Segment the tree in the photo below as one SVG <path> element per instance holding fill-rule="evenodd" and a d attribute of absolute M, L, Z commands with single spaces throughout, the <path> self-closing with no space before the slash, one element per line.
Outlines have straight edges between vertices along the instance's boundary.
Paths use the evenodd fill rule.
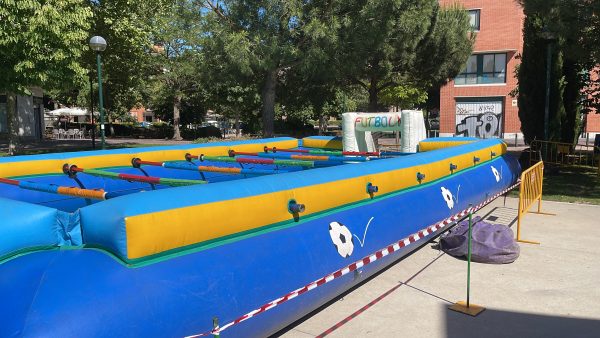
<path fill-rule="evenodd" d="M 282 77 L 292 68 L 298 65 L 303 56 L 311 50 L 314 39 L 326 34 L 327 26 L 323 22 L 332 20 L 332 2 L 322 1 L 307 2 L 298 0 L 269 0 L 260 2 L 240 0 L 207 0 L 203 2 L 209 11 L 206 16 L 209 23 L 206 34 L 213 39 L 218 39 L 226 52 L 225 58 L 220 62 L 231 63 L 241 73 L 248 77 L 257 79 L 261 97 L 263 130 L 264 136 L 269 137 L 273 136 L 274 119 L 278 85 Z"/>
<path fill-rule="evenodd" d="M 380 101 L 387 105 L 398 107 L 399 109 L 406 108 L 411 109 L 427 101 L 428 96 L 427 92 L 419 88 L 402 85 L 397 86 L 384 88 L 380 93 Z"/>
<path fill-rule="evenodd" d="M 546 75 L 546 43 L 539 35 L 542 28 L 542 21 L 538 18 L 528 15 L 525 20 L 523 29 L 524 35 L 524 42 L 521 63 L 517 69 L 518 81 L 518 96 L 519 116 L 521 123 L 521 128 L 526 142 L 528 143 L 535 139 L 545 139 L 544 130 L 545 99 L 546 91 L 545 81 Z M 550 94 L 551 102 L 549 110 L 550 120 L 555 121 L 565 112 L 561 101 L 557 96 L 561 94 L 560 90 L 558 62 L 559 52 L 556 48 L 551 57 L 554 61 L 551 73 Z M 555 139 L 554 127 L 550 131 L 549 139 Z"/>
<path fill-rule="evenodd" d="M 522 3 L 526 17 L 524 27 L 524 44 L 521 64 L 517 70 L 519 84 L 518 89 L 519 116 L 526 143 L 536 139 L 544 139 L 572 143 L 576 142 L 580 132 L 582 105 L 593 106 L 593 95 L 582 101 L 581 97 L 583 92 L 592 87 L 586 80 L 588 74 L 600 60 L 594 59 L 592 43 L 596 38 L 588 33 L 600 27 L 589 26 L 595 19 L 588 6 L 599 1 L 575 0 L 524 0 Z M 550 91 L 548 129 L 548 135 L 545 135 L 546 84 L 546 68 L 550 67 Z M 551 48 L 551 64 L 547 64 L 547 48 Z"/>
<path fill-rule="evenodd" d="M 338 59 L 348 82 L 361 85 L 369 94 L 369 111 L 381 110 L 378 99 L 380 92 L 386 88 L 401 85 L 406 85 L 425 88 L 444 82 L 458 73 L 470 54 L 473 40 L 468 33 L 470 30 L 467 13 L 459 8 L 440 9 L 437 0 L 410 1 L 406 0 L 367 0 L 358 2 L 351 1 L 346 2 L 339 15 L 343 16 L 340 38 L 341 54 Z"/>
<path fill-rule="evenodd" d="M 327 128 L 327 120 L 329 116 L 338 116 L 343 109 L 344 90 L 332 55 L 335 51 L 335 39 L 330 34 L 328 39 L 320 47 L 317 43 L 309 54 L 303 58 L 299 65 L 289 70 L 282 79 L 280 103 L 285 107 L 285 118 L 295 117 L 303 122 L 308 122 L 308 118 L 319 121 L 319 134 L 323 134 Z"/>
<path fill-rule="evenodd" d="M 417 46 L 417 55 L 414 61 L 411 77 L 418 84 L 417 88 L 428 90 L 439 88 L 460 73 L 472 52 L 476 35 L 472 30 L 466 10 L 462 7 L 455 5 L 439 9 L 426 38 Z"/>
<path fill-rule="evenodd" d="M 528 0 L 528 6 L 545 17 L 546 23 L 560 38 L 564 39 L 564 47 L 562 51 L 565 56 L 564 66 L 565 70 L 566 91 L 565 98 L 571 102 L 564 102 L 569 119 L 568 124 L 574 127 L 573 119 L 579 121 L 579 116 L 575 110 L 574 105 L 587 111 L 600 109 L 600 77 L 598 65 L 600 64 L 600 9 L 600 0 L 555 0 L 548 3 Z M 575 91 L 583 91 L 584 95 L 580 95 Z"/>
<path fill-rule="evenodd" d="M 88 5 L 93 13 L 93 24 L 90 28 L 90 36 L 95 35 L 103 36 L 106 40 L 108 45 L 106 50 L 102 52 L 105 105 L 110 120 L 129 114 L 129 110 L 142 101 L 145 88 L 150 77 L 159 72 L 154 67 L 152 55 L 154 51 L 152 38 L 158 30 L 162 28 L 163 18 L 168 16 L 170 7 L 175 0 L 89 0 Z M 88 69 L 95 69 L 96 62 L 94 53 L 90 51 L 85 55 L 84 62 Z"/>
<path fill-rule="evenodd" d="M 158 83 L 160 96 L 172 98 L 171 106 L 173 114 L 174 140 L 182 140 L 180 132 L 180 116 L 184 98 L 188 103 L 195 101 L 191 98 L 199 92 L 199 84 L 195 66 L 200 60 L 199 54 L 202 31 L 202 17 L 200 13 L 201 8 L 195 1 L 187 0 L 176 0 L 170 8 L 167 15 L 156 20 L 159 27 L 153 38 L 155 52 L 152 60 L 160 71 L 154 78 Z"/>
<path fill-rule="evenodd" d="M 19 139 L 17 114 L 15 110 L 17 94 L 29 94 L 28 87 L 35 86 L 63 88 L 66 83 L 77 83 L 83 80 L 86 73 L 80 62 L 81 54 L 86 48 L 91 11 L 79 0 L 48 0 L 43 2 L 31 0 L 0 0 L 0 70 L 0 92 L 7 93 L 7 114 L 9 137 L 9 154 L 13 155 L 17 151 Z"/>
<path fill-rule="evenodd" d="M 242 122 L 246 130 L 254 133 L 259 131 L 261 127 L 258 122 L 260 115 L 261 105 L 260 86 L 261 78 L 247 67 L 243 66 L 238 62 L 226 61 L 237 51 L 227 49 L 230 42 L 222 38 L 216 38 L 210 35 L 203 35 L 201 59 L 197 64 L 197 71 L 205 85 L 203 87 L 206 93 L 206 99 L 209 107 L 227 118 L 235 118 L 236 136 L 240 136 Z M 204 23 L 208 26 L 204 29 L 209 32 L 217 29 L 213 26 L 219 22 L 208 20 Z"/>

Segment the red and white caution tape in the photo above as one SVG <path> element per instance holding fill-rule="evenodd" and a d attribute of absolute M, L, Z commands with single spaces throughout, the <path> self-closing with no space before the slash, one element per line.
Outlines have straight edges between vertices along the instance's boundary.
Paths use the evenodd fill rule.
<path fill-rule="evenodd" d="M 218 335 L 223 331 L 234 325 L 238 324 L 259 314 L 267 311 L 285 302 L 325 284 L 376 261 L 417 241 L 449 225 L 458 221 L 466 216 L 471 212 L 475 212 L 482 208 L 500 196 L 511 190 L 521 183 L 517 183 L 477 205 L 466 209 L 440 222 L 419 231 L 386 247 L 379 250 L 372 254 L 352 263 L 345 267 L 316 280 L 283 296 L 271 301 L 252 311 L 222 326 L 217 326 L 211 331 L 184 337 L 187 338 L 192 338 L 210 335 Z"/>

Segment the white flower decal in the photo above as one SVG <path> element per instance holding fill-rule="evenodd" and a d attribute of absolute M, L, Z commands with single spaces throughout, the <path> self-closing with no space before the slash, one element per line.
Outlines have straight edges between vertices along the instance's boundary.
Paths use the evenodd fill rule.
<path fill-rule="evenodd" d="M 344 225 L 338 222 L 331 222 L 329 225 L 329 233 L 333 243 L 336 249 L 341 256 L 345 258 L 350 257 L 353 251 L 354 247 L 353 238 L 351 233 L 348 228 Z"/>
<path fill-rule="evenodd" d="M 492 173 L 494 174 L 496 181 L 497 182 L 499 182 L 501 178 L 501 176 L 497 169 L 493 166 L 491 166 Z"/>
<path fill-rule="evenodd" d="M 449 209 L 452 209 L 454 206 L 454 199 L 452 194 L 450 190 L 446 189 L 445 187 L 441 187 L 441 192 L 442 196 L 446 202 L 447 205 Z"/>

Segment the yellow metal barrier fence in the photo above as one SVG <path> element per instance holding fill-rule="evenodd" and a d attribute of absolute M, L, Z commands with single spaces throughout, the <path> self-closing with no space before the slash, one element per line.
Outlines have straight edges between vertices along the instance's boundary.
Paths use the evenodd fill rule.
<path fill-rule="evenodd" d="M 516 240 L 519 242 L 534 244 L 540 244 L 539 242 L 524 240 L 520 239 L 521 220 L 524 214 L 528 212 L 534 203 L 537 201 L 537 212 L 533 212 L 539 214 L 552 215 L 554 214 L 545 213 L 541 212 L 542 192 L 543 180 L 544 162 L 540 161 L 521 173 L 521 180 L 519 196 L 518 223 L 517 221 L 517 236 Z"/>

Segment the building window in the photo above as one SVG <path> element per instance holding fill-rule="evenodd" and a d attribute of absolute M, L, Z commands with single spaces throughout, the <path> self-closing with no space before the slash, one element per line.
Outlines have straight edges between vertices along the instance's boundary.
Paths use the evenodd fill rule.
<path fill-rule="evenodd" d="M 497 54 L 481 54 L 471 55 L 468 60 L 466 66 L 460 74 L 455 79 L 455 85 L 467 85 L 488 84 L 505 83 L 506 79 L 506 53 L 499 53 Z"/>
<path fill-rule="evenodd" d="M 153 122 L 153 118 L 152 115 L 147 115 L 146 117 L 145 115 L 145 121 L 147 122 L 151 122 L 149 123 Z"/>
<path fill-rule="evenodd" d="M 479 31 L 480 29 L 480 10 L 478 9 L 474 9 L 472 10 L 468 10 L 468 13 L 470 21 L 471 28 L 476 31 Z"/>

